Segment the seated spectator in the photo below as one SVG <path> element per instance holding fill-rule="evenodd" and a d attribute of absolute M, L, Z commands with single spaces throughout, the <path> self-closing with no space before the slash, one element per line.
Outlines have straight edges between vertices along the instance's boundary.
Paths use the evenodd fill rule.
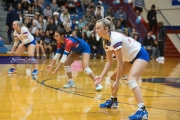
<path fill-rule="evenodd" d="M 31 28 L 32 24 L 32 22 L 30 18 L 29 17 L 25 17 L 24 22 L 24 27 L 25 25 L 28 29 Z"/>
<path fill-rule="evenodd" d="M 81 33 L 78 27 L 78 25 L 75 25 L 74 29 L 76 32 L 78 38 L 81 38 Z"/>
<path fill-rule="evenodd" d="M 86 24 L 91 23 L 94 16 L 93 16 L 90 14 L 90 10 L 88 8 L 85 15 L 83 15 L 83 20 Z"/>
<path fill-rule="evenodd" d="M 52 4 L 50 4 L 50 9 L 52 10 L 52 14 L 53 13 L 58 11 L 58 5 L 56 4 L 56 0 L 52 0 Z"/>
<path fill-rule="evenodd" d="M 89 10 L 90 8 L 90 13 L 93 17 L 95 14 L 95 7 L 94 6 L 90 6 Z"/>
<path fill-rule="evenodd" d="M 139 42 L 139 34 L 134 34 L 132 38 L 137 41 Z"/>
<path fill-rule="evenodd" d="M 53 19 L 55 24 L 58 28 L 59 30 L 60 26 L 60 22 L 61 24 L 59 17 L 59 13 L 58 12 L 54 12 L 53 15 Z"/>
<path fill-rule="evenodd" d="M 105 17 L 110 16 L 110 17 L 114 17 L 114 13 L 112 8 L 110 7 L 109 7 L 106 12 L 105 15 Z"/>
<path fill-rule="evenodd" d="M 45 20 L 44 20 L 42 15 L 41 14 L 38 18 L 38 20 L 36 24 L 38 29 L 43 29 L 43 31 L 46 31 L 47 24 Z"/>
<path fill-rule="evenodd" d="M 122 25 L 121 26 L 121 22 L 122 21 L 118 20 L 117 19 L 115 27 L 116 31 L 124 33 L 124 29 Z"/>
<path fill-rule="evenodd" d="M 65 29 L 65 33 L 68 37 L 69 36 L 72 34 L 71 26 L 68 24 L 66 25 L 64 31 Z"/>
<path fill-rule="evenodd" d="M 81 33 L 81 37 L 84 41 L 85 39 L 85 42 L 88 42 L 88 38 L 86 33 L 87 32 L 83 31 Z"/>
<path fill-rule="evenodd" d="M 51 19 L 52 15 L 52 10 L 51 10 L 49 5 L 47 5 L 43 12 L 45 18 L 46 20 L 49 16 Z"/>
<path fill-rule="evenodd" d="M 137 33 L 135 26 L 134 28 L 133 26 L 132 31 L 129 36 L 132 37 L 135 35 L 133 34 L 138 34 L 139 35 L 138 31 Z"/>
<path fill-rule="evenodd" d="M 35 34 L 35 32 L 37 28 L 36 22 L 34 21 L 32 21 L 31 32 L 31 34 Z"/>
<path fill-rule="evenodd" d="M 95 34 L 96 33 L 92 32 L 89 38 L 88 43 L 90 47 L 92 56 L 90 57 L 96 59 L 97 58 L 98 46 L 98 40 L 97 42 Z"/>
<path fill-rule="evenodd" d="M 33 34 L 35 41 L 36 39 L 36 50 L 37 58 L 39 58 L 39 51 L 40 49 L 42 53 L 44 58 L 46 58 L 45 52 L 43 46 L 43 41 L 42 40 L 43 38 L 40 34 L 40 33 L 39 29 L 36 29 L 35 32 L 34 36 Z"/>
<path fill-rule="evenodd" d="M 26 11 L 26 14 L 25 12 L 24 17 L 29 17 L 31 19 L 35 18 L 34 17 L 34 13 L 31 6 L 28 7 L 28 11 Z"/>
<path fill-rule="evenodd" d="M 33 8 L 33 12 L 36 13 L 42 14 L 42 10 L 40 6 L 38 5 L 37 1 L 34 1 Z"/>
<path fill-rule="evenodd" d="M 23 10 L 21 3 L 18 3 L 16 10 L 15 8 L 16 13 L 20 16 L 20 14 L 23 18 L 23 13 L 24 15 Z"/>
<path fill-rule="evenodd" d="M 95 16 L 92 21 L 89 25 L 89 29 L 90 31 L 94 30 L 95 24 L 96 26 L 96 22 L 97 20 Z"/>
<path fill-rule="evenodd" d="M 151 33 L 149 32 L 147 32 L 147 34 L 143 41 L 144 48 L 148 51 L 150 58 L 151 56 L 151 51 L 152 53 L 154 49 L 155 51 L 154 47 L 153 49 L 154 41 L 152 37 L 151 38 Z"/>
<path fill-rule="evenodd" d="M 44 31 L 42 30 L 44 29 L 38 29 L 41 31 L 39 32 L 42 37 L 46 36 L 45 35 Z"/>
<path fill-rule="evenodd" d="M 77 37 L 77 31 L 75 30 L 73 30 L 71 36 L 73 37 Z"/>
<path fill-rule="evenodd" d="M 102 2 L 100 0 L 97 4 L 97 6 L 95 10 L 95 15 L 99 10 L 100 12 L 100 13 L 103 19 L 104 17 L 104 7 L 102 6 Z"/>
<path fill-rule="evenodd" d="M 74 1 L 73 0 L 69 0 L 67 3 L 67 8 L 69 12 L 69 13 L 76 14 L 77 14 L 76 11 L 76 5 Z"/>
<path fill-rule="evenodd" d="M 22 9 L 26 11 L 27 11 L 29 6 L 30 6 L 30 3 L 28 1 L 24 0 L 21 1 L 22 7 Z"/>
<path fill-rule="evenodd" d="M 77 24 L 76 19 L 74 19 L 72 23 L 71 29 L 72 28 L 74 31 L 74 28 Z"/>
<path fill-rule="evenodd" d="M 88 38 L 89 38 L 92 32 L 89 30 L 89 26 L 87 24 L 85 27 L 85 30 L 82 30 L 86 32 Z"/>
<path fill-rule="evenodd" d="M 69 20 L 71 24 L 71 20 L 70 15 L 67 9 L 64 9 L 63 13 L 61 13 L 60 17 L 61 23 L 62 21 L 62 25 L 66 23 L 67 23 Z M 63 27 L 64 26 L 62 26 L 62 27 Z"/>
<path fill-rule="evenodd" d="M 50 35 L 52 39 L 54 35 L 54 34 L 57 30 L 57 26 L 55 24 L 53 19 L 51 17 L 50 22 L 47 26 L 46 30 L 49 30 L 50 31 Z"/>
<path fill-rule="evenodd" d="M 123 7 L 121 7 L 120 10 L 117 11 L 115 15 L 116 20 L 120 20 L 122 26 L 125 27 L 126 27 L 126 21 L 127 17 L 126 13 L 123 9 Z"/>
<path fill-rule="evenodd" d="M 84 21 L 83 22 L 82 18 L 80 18 L 78 24 L 78 25 L 79 30 L 82 30 L 82 27 L 86 25 Z"/>
<path fill-rule="evenodd" d="M 40 7 L 42 12 L 43 12 L 45 8 L 44 4 L 44 0 L 39 0 L 37 1 L 38 3 L 39 8 Z"/>
<path fill-rule="evenodd" d="M 101 12 L 101 7 L 98 7 L 98 10 L 95 14 L 95 16 L 97 20 L 102 19 L 102 16 L 100 12 Z"/>
<path fill-rule="evenodd" d="M 80 0 L 81 4 L 81 7 L 84 13 L 86 10 L 86 8 L 88 8 L 90 4 L 91 0 Z"/>
<path fill-rule="evenodd" d="M 46 30 L 45 35 L 43 38 L 43 44 L 45 51 L 49 50 L 49 54 L 50 54 L 49 56 L 51 59 L 52 55 L 52 48 L 51 43 L 52 39 L 50 35 L 50 31 L 48 30 Z"/>

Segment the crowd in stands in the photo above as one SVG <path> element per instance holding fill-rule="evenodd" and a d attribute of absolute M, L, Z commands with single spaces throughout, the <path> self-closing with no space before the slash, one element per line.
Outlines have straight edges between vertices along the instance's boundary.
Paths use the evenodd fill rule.
<path fill-rule="evenodd" d="M 133 38 L 139 42 L 140 35 L 134 27 L 130 31 L 125 28 L 129 27 L 127 22 L 127 14 L 123 7 L 120 7 L 116 12 L 110 7 L 106 9 L 105 8 L 100 0 L 97 3 L 93 0 L 52 0 L 50 5 L 48 3 L 45 7 L 44 0 L 8 0 L 12 5 L 12 6 L 19 17 L 20 22 L 29 29 L 29 30 L 34 36 L 37 42 L 36 49 L 36 53 L 39 58 L 40 50 L 44 57 L 47 51 L 51 54 L 55 52 L 56 48 L 56 42 L 54 39 L 54 32 L 61 28 L 65 30 L 67 36 L 76 36 L 85 40 L 89 45 L 91 49 L 92 57 L 96 58 L 98 53 L 102 57 L 100 58 L 104 59 L 104 51 L 102 43 L 102 39 L 98 37 L 94 30 L 96 21 L 103 18 L 107 18 L 111 21 L 113 26 L 112 29 L 113 30 L 124 33 L 128 36 Z M 156 40 L 153 39 L 153 38 L 148 31 L 146 36 L 143 41 L 143 44 L 147 50 L 150 54 L 151 58 L 158 57 L 157 52 L 158 45 Z M 154 21 L 153 21 L 157 17 L 154 18 L 155 13 L 152 11 L 148 14 L 148 18 L 151 22 L 150 23 L 150 30 L 154 25 Z M 134 7 L 142 13 L 142 6 L 140 7 L 135 3 Z M 7 2 L 6 11 L 9 5 Z M 77 11 L 81 8 L 82 12 Z M 156 33 L 156 26 L 155 31 Z M 153 20 L 150 20 L 152 18 Z M 143 5 L 144 7 L 144 2 Z"/>

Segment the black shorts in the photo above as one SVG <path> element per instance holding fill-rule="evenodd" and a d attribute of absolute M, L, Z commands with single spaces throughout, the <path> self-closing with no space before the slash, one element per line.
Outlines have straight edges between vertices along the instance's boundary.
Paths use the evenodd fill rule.
<path fill-rule="evenodd" d="M 139 11 L 140 13 L 143 12 L 143 8 L 141 7 L 137 7 L 136 5 L 135 9 Z"/>

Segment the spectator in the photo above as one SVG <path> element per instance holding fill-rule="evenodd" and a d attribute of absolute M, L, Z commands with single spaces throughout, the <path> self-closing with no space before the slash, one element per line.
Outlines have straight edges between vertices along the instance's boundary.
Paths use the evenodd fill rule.
<path fill-rule="evenodd" d="M 92 21 L 89 25 L 89 29 L 90 31 L 94 30 L 95 24 L 96 26 L 96 22 L 97 20 L 95 16 Z"/>
<path fill-rule="evenodd" d="M 40 6 L 38 5 L 37 1 L 34 1 L 33 8 L 33 12 L 37 14 L 42 14 L 42 10 Z"/>
<path fill-rule="evenodd" d="M 75 30 L 73 30 L 71 36 L 73 37 L 77 37 L 77 31 Z"/>
<path fill-rule="evenodd" d="M 149 56 L 151 56 L 152 49 L 154 42 L 153 38 L 151 36 L 150 30 L 148 33 L 147 31 L 147 34 L 143 41 L 144 48 L 148 51 Z"/>
<path fill-rule="evenodd" d="M 52 50 L 53 55 L 57 54 L 56 53 L 57 47 L 57 42 L 54 37 L 56 36 L 54 35 L 51 42 Z"/>
<path fill-rule="evenodd" d="M 38 29 L 43 29 L 43 31 L 46 31 L 47 23 L 43 18 L 43 15 L 41 15 L 38 17 L 37 26 Z"/>
<path fill-rule="evenodd" d="M 134 34 L 140 35 L 138 34 L 140 33 L 136 32 L 136 28 L 134 27 L 133 26 L 132 31 L 129 36 L 132 37 L 134 36 Z"/>
<path fill-rule="evenodd" d="M 127 17 L 126 13 L 123 9 L 123 7 L 121 7 L 120 10 L 117 11 L 115 15 L 116 20 L 120 20 L 122 27 L 126 27 L 126 21 Z"/>
<path fill-rule="evenodd" d="M 97 58 L 98 46 L 98 41 L 96 39 L 95 34 L 96 33 L 92 32 L 88 40 L 88 43 L 90 47 L 92 56 L 91 57 L 95 59 Z"/>
<path fill-rule="evenodd" d="M 83 22 L 82 18 L 80 18 L 78 24 L 78 25 L 79 30 L 82 30 L 82 27 L 86 25 L 84 21 Z"/>
<path fill-rule="evenodd" d="M 43 12 L 45 8 L 44 4 L 44 0 L 38 0 L 38 6 L 40 7 L 42 12 Z"/>
<path fill-rule="evenodd" d="M 102 2 L 100 0 L 97 4 L 96 10 L 95 11 L 95 15 L 99 10 L 100 12 L 100 13 L 103 19 L 104 17 L 104 7 L 102 6 Z M 100 10 L 99 8 L 100 6 Z"/>
<path fill-rule="evenodd" d="M 58 5 L 56 4 L 56 0 L 52 0 L 52 4 L 50 4 L 50 9 L 52 10 L 52 14 L 53 13 L 58 11 Z"/>
<path fill-rule="evenodd" d="M 159 56 L 158 41 L 156 39 L 155 35 L 150 36 L 153 38 L 153 43 L 152 52 L 151 59 L 154 59 L 156 55 L 156 58 L 160 57 Z"/>
<path fill-rule="evenodd" d="M 74 29 L 76 32 L 78 38 L 81 38 L 81 33 L 77 25 L 75 25 Z"/>
<path fill-rule="evenodd" d="M 68 23 L 65 28 L 65 34 L 68 36 L 70 36 L 72 33 L 71 27 Z"/>
<path fill-rule="evenodd" d="M 121 26 L 121 21 L 119 20 L 116 21 L 115 29 L 116 31 L 124 33 L 124 29 L 122 25 Z"/>
<path fill-rule="evenodd" d="M 159 22 L 158 25 L 159 25 L 158 38 L 158 45 L 160 54 L 160 58 L 159 56 L 158 60 L 163 61 L 165 60 L 164 55 L 164 46 L 166 39 L 166 29 L 163 25 L 163 22 Z"/>
<path fill-rule="evenodd" d="M 71 29 L 72 28 L 74 31 L 74 28 L 77 24 L 76 19 L 74 19 L 72 23 Z"/>
<path fill-rule="evenodd" d="M 32 23 L 31 30 L 31 34 L 33 34 L 34 35 L 37 28 L 36 22 L 34 20 Z"/>
<path fill-rule="evenodd" d="M 49 16 L 51 19 L 52 15 L 52 10 L 51 10 L 49 5 L 47 5 L 43 12 L 46 20 Z"/>
<path fill-rule="evenodd" d="M 45 52 L 43 46 L 43 41 L 42 40 L 43 38 L 40 34 L 40 33 L 39 29 L 36 29 L 35 31 L 34 38 L 36 41 L 36 50 L 37 58 L 39 58 L 39 51 L 40 49 L 42 53 L 44 58 L 46 58 Z"/>
<path fill-rule="evenodd" d="M 92 32 L 89 30 L 89 26 L 87 25 L 86 24 L 84 32 L 85 30 L 86 33 L 88 38 L 89 38 Z"/>
<path fill-rule="evenodd" d="M 15 10 L 18 15 L 22 15 L 23 17 L 23 9 L 21 3 L 18 3 L 17 8 Z"/>
<path fill-rule="evenodd" d="M 25 25 L 28 29 L 31 28 L 32 24 L 32 22 L 30 18 L 29 17 L 25 17 L 24 22 L 24 27 Z"/>
<path fill-rule="evenodd" d="M 49 56 L 51 59 L 52 55 L 52 48 L 51 43 L 52 39 L 50 35 L 50 31 L 48 30 L 46 30 L 45 35 L 43 38 L 43 44 L 45 51 L 49 50 Z"/>
<path fill-rule="evenodd" d="M 31 6 L 28 7 L 28 11 L 26 11 L 26 14 L 25 12 L 24 17 L 30 17 L 28 18 L 33 19 L 34 15 L 34 13 Z"/>
<path fill-rule="evenodd" d="M 139 42 L 139 34 L 133 34 L 132 38 L 137 41 Z"/>
<path fill-rule="evenodd" d="M 98 7 L 98 9 L 96 13 L 95 12 L 95 16 L 97 20 L 102 19 L 101 11 L 101 7 Z"/>
<path fill-rule="evenodd" d="M 90 10 L 88 8 L 85 15 L 83 15 L 83 20 L 86 24 L 91 23 L 94 16 L 93 16 L 90 14 Z"/>
<path fill-rule="evenodd" d="M 58 12 L 54 12 L 53 15 L 53 19 L 56 26 L 58 26 L 58 30 L 60 27 L 60 22 L 61 24 L 59 17 L 59 13 Z"/>
<path fill-rule="evenodd" d="M 81 33 L 81 37 L 84 41 L 85 39 L 85 42 L 88 42 L 88 38 L 86 33 L 87 32 L 83 31 Z"/>
<path fill-rule="evenodd" d="M 157 13 L 155 9 L 155 5 L 154 4 L 151 6 L 151 10 L 148 11 L 147 18 L 149 22 L 149 30 L 152 31 L 152 27 L 154 26 L 154 32 L 152 33 L 156 34 L 157 26 L 157 19 L 156 15 Z"/>
<path fill-rule="evenodd" d="M 9 13 L 7 14 L 6 21 L 6 27 L 8 31 L 7 32 L 8 37 L 9 41 L 9 43 L 12 43 L 12 38 L 11 34 L 13 29 L 12 26 L 13 22 L 17 20 L 19 20 L 19 16 L 18 15 L 11 6 L 9 9 Z"/>
<path fill-rule="evenodd" d="M 50 33 L 50 36 L 53 38 L 55 31 L 57 31 L 57 26 L 55 24 L 53 19 L 51 17 L 50 22 L 47 26 L 46 31 L 47 29 Z"/>
<path fill-rule="evenodd" d="M 21 1 L 22 7 L 25 11 L 27 11 L 29 6 L 30 6 L 30 2 L 26 1 L 27 0 L 23 0 Z"/>
<path fill-rule="evenodd" d="M 98 45 L 98 50 L 101 56 L 101 60 L 105 59 L 104 58 L 105 51 L 103 47 L 103 39 L 101 38 L 99 38 Z"/>
<path fill-rule="evenodd" d="M 110 17 L 114 17 L 114 13 L 112 8 L 110 7 L 109 7 L 106 12 L 105 15 L 105 17 L 110 16 Z"/>
<path fill-rule="evenodd" d="M 141 12 L 143 12 L 143 7 L 145 7 L 145 3 L 144 0 L 134 0 L 133 4 L 133 8 L 135 8 L 137 13 L 138 13 L 140 16 Z"/>
<path fill-rule="evenodd" d="M 70 15 L 67 9 L 64 9 L 63 13 L 61 13 L 60 18 L 60 19 L 62 23 L 62 24 L 67 23 L 68 20 L 69 22 L 70 18 L 71 20 Z M 63 27 L 63 26 L 62 25 L 62 27 Z"/>
<path fill-rule="evenodd" d="M 90 8 L 90 13 L 93 17 L 95 14 L 95 7 L 94 6 L 90 6 L 89 10 Z"/>
<path fill-rule="evenodd" d="M 82 7 L 83 12 L 85 12 L 87 7 L 89 7 L 91 0 L 80 0 L 81 4 L 81 9 Z"/>
<path fill-rule="evenodd" d="M 74 1 L 73 0 L 69 0 L 67 3 L 67 8 L 70 14 L 71 13 L 76 14 L 76 5 Z"/>

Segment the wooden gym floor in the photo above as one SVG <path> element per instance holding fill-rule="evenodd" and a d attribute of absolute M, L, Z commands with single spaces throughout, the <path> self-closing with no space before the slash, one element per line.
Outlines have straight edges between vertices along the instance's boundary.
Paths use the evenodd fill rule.
<path fill-rule="evenodd" d="M 66 89 L 61 88 L 67 81 L 63 67 L 55 74 L 50 73 L 45 71 L 44 68 L 50 63 L 50 59 L 40 60 L 38 66 L 40 73 L 37 77 L 31 77 L 30 73 L 31 65 L 18 65 L 18 70 L 17 74 L 7 75 L 7 72 L 11 65 L 0 65 L 0 120 L 127 120 L 128 116 L 134 113 L 137 109 L 136 102 L 131 90 L 125 84 L 125 80 L 121 80 L 120 91 L 119 89 L 118 97 L 119 105 L 117 109 L 105 109 L 99 108 L 99 104 L 110 98 L 110 83 L 108 79 L 111 74 L 116 66 L 116 62 L 115 61 L 112 67 L 102 84 L 104 87 L 103 91 L 96 92 L 92 80 L 84 73 L 79 65 L 81 61 L 77 61 L 73 64 L 72 68 L 73 72 L 73 77 L 76 84 L 76 88 Z M 151 61 L 142 76 L 143 82 L 138 84 L 141 86 L 142 93 L 144 98 L 145 104 L 149 113 L 149 120 L 180 120 L 180 59 L 166 59 L 164 64 L 160 64 L 155 61 Z M 96 60 L 90 60 L 90 68 L 94 71 L 96 75 L 100 74 L 104 66 L 106 60 Z"/>

